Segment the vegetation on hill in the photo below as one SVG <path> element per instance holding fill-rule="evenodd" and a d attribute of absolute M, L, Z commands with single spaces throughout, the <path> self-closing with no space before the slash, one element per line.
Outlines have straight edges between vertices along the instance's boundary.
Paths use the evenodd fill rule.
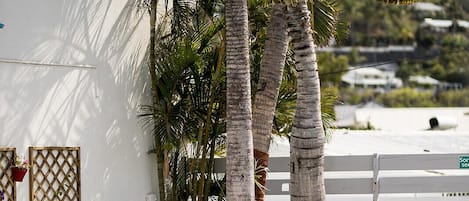
<path fill-rule="evenodd" d="M 378 93 L 370 89 L 364 90 L 360 90 L 349 88 L 341 90 L 340 100 L 345 103 L 352 104 L 359 104 L 371 101 L 375 101 L 377 103 L 386 107 L 465 107 L 469 106 L 469 89 L 467 88 L 460 90 L 453 90 L 437 92 L 430 90 L 422 90 L 406 87 L 391 91 L 387 93 Z"/>
<path fill-rule="evenodd" d="M 342 18 L 350 20 L 350 34 L 347 41 L 346 39 L 342 45 L 351 46 L 376 46 L 392 44 L 397 44 L 401 45 L 408 44 L 412 44 L 415 38 L 414 34 L 417 28 L 418 22 L 412 18 L 411 6 L 391 5 L 385 5 L 379 2 L 372 0 L 345 0 L 341 2 L 342 10 Z"/>
<path fill-rule="evenodd" d="M 372 0 L 344 0 L 340 2 L 341 18 L 349 22 L 350 26 L 350 34 L 348 38 L 342 45 L 351 46 L 376 46 L 392 44 L 395 45 L 412 45 L 417 38 L 416 33 L 420 24 L 424 18 L 444 19 L 449 20 L 457 19 L 462 20 L 469 19 L 469 1 L 465 0 L 426 0 L 420 2 L 429 2 L 443 7 L 445 12 L 429 12 L 417 11 L 413 6 L 395 5 L 385 5 L 379 2 Z"/>
<path fill-rule="evenodd" d="M 396 76 L 402 79 L 406 88 L 396 90 L 388 94 L 377 93 L 372 90 L 340 89 L 340 77 L 347 71 L 348 66 L 354 66 L 367 62 L 354 50 L 348 55 L 335 55 L 331 53 L 323 53 L 318 56 L 320 67 L 321 85 L 339 87 L 342 101 L 349 104 L 357 104 L 369 101 L 376 101 L 388 107 L 468 106 L 467 96 L 469 83 L 469 31 L 462 27 L 453 26 L 443 31 L 437 31 L 421 25 L 425 18 L 429 18 L 454 21 L 459 20 L 469 20 L 469 0 L 423 0 L 443 7 L 444 12 L 433 12 L 417 11 L 414 6 L 384 5 L 373 0 L 344 0 L 339 4 L 341 11 L 341 18 L 349 23 L 350 29 L 348 37 L 336 46 L 367 46 L 410 45 L 416 47 L 416 53 L 397 60 L 399 67 Z M 442 82 L 453 83 L 460 83 L 466 89 L 458 91 L 441 91 L 432 90 L 415 92 L 409 78 L 414 75 L 430 76 Z"/>

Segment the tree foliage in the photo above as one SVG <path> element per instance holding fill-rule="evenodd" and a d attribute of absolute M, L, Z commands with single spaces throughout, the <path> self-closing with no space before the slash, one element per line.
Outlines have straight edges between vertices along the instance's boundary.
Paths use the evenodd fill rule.
<path fill-rule="evenodd" d="M 156 144 L 156 151 L 159 158 L 164 161 L 164 166 L 158 167 L 158 171 L 164 171 L 164 185 L 159 185 L 165 194 L 159 198 L 163 200 L 186 200 L 190 197 L 202 200 L 207 200 L 214 183 L 211 174 L 206 173 L 212 171 L 213 167 L 214 156 L 223 145 L 225 128 L 224 127 L 224 116 L 225 90 L 223 69 L 224 65 L 224 48 L 222 31 L 224 27 L 223 19 L 206 12 L 206 7 L 200 6 L 193 8 L 185 2 L 179 1 L 177 6 L 167 12 L 168 18 L 162 19 L 152 40 L 157 41 L 153 48 L 156 53 L 150 63 L 150 72 L 154 72 L 152 78 L 153 104 L 141 106 L 141 120 L 146 128 L 154 135 Z"/>
<path fill-rule="evenodd" d="M 393 107 L 432 107 L 436 105 L 432 100 L 432 92 L 428 91 L 429 92 L 423 91 L 417 91 L 416 89 L 408 88 L 401 88 L 381 95 L 377 97 L 377 102 L 381 103 L 386 106 Z"/>
<path fill-rule="evenodd" d="M 345 0 L 340 3 L 342 7 L 342 18 L 350 20 L 350 33 L 349 38 L 345 43 L 345 45 L 355 45 L 370 46 L 394 44 L 412 44 L 415 37 L 414 34 L 417 28 L 417 23 L 412 17 L 411 7 L 402 5 L 386 5 L 375 0 Z M 394 3 L 407 4 L 413 1 L 381 1 L 387 3 Z"/>
<path fill-rule="evenodd" d="M 339 86 L 340 84 L 342 75 L 345 73 L 349 66 L 349 61 L 348 57 L 344 55 L 336 56 L 333 53 L 327 52 L 326 53 L 318 54 L 319 74 L 320 74 L 321 86 Z"/>

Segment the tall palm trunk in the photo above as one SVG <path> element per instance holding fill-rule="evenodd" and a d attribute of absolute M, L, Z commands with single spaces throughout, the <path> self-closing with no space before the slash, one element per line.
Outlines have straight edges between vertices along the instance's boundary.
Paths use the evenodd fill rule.
<path fill-rule="evenodd" d="M 286 4 L 278 2 L 273 5 L 270 22 L 267 33 L 268 37 L 265 43 L 264 53 L 260 68 L 258 89 L 257 89 L 253 113 L 253 129 L 254 157 L 257 163 L 257 166 L 268 167 L 269 152 L 273 121 L 275 109 L 282 77 L 283 69 L 285 62 L 286 54 L 288 47 L 288 37 L 286 15 Z M 264 190 L 256 186 L 255 192 L 257 201 L 264 201 Z M 259 176 L 258 181 L 263 187 L 266 183 L 266 171 L 262 171 Z"/>
<path fill-rule="evenodd" d="M 157 91 L 157 85 L 156 62 L 156 50 L 155 52 L 156 44 L 156 28 L 157 10 L 157 6 L 158 0 L 151 0 L 150 21 L 150 32 L 149 65 L 149 70 L 152 82 L 151 86 L 152 98 L 152 104 L 154 109 L 158 107 L 158 103 L 159 99 Z M 154 135 L 155 147 L 156 151 L 157 167 L 157 172 L 159 192 L 159 200 L 164 201 L 166 196 L 165 194 L 164 169 L 164 157 L 161 139 L 155 133 Z M 155 113 L 152 119 L 156 119 Z"/>
<path fill-rule="evenodd" d="M 290 144 L 290 183 L 291 201 L 321 201 L 325 200 L 325 193 L 323 173 L 324 155 L 323 151 L 324 141 L 324 132 L 322 126 L 320 103 L 320 87 L 318 73 L 318 68 L 315 50 L 315 46 L 313 41 L 309 10 L 305 0 L 301 0 L 297 3 L 295 3 L 288 8 L 288 20 L 289 32 L 292 42 L 298 79 L 297 80 L 297 105 L 293 125 Z"/>
<path fill-rule="evenodd" d="M 227 200 L 234 201 L 239 200 L 254 201 L 254 167 L 252 135 L 252 119 L 250 79 L 249 52 L 249 44 L 247 5 L 246 0 L 227 0 L 226 3 L 226 57 L 227 69 L 226 71 L 227 81 L 227 159 L 226 167 L 227 181 L 226 185 Z"/>

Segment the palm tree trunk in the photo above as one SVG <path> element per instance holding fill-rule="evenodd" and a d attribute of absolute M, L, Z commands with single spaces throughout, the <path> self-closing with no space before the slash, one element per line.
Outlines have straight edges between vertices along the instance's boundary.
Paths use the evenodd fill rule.
<path fill-rule="evenodd" d="M 150 33 L 149 68 L 152 83 L 151 87 L 152 95 L 152 100 L 153 108 L 157 108 L 158 101 L 157 86 L 156 63 L 156 50 L 155 52 L 156 44 L 156 24 L 157 10 L 157 6 L 158 0 L 151 0 L 150 25 Z M 167 199 L 165 199 L 165 193 L 164 172 L 163 174 L 164 168 L 164 159 L 163 150 L 162 146 L 161 139 L 159 139 L 157 135 L 154 135 L 155 147 L 156 151 L 157 167 L 157 173 L 159 193 L 159 200 L 163 201 Z M 157 119 L 154 115 L 152 119 Z"/>
<path fill-rule="evenodd" d="M 310 19 L 310 13 L 305 0 L 300 1 L 288 7 L 288 20 L 289 32 L 292 42 L 298 79 L 297 80 L 297 105 L 293 125 L 290 144 L 290 183 L 291 201 L 321 201 L 325 200 L 325 193 L 323 173 L 324 156 L 323 149 L 325 136 L 322 126 L 320 103 L 320 87 L 318 73 L 318 69 Z"/>
<path fill-rule="evenodd" d="M 227 182 L 226 186 L 227 196 L 227 200 L 234 201 L 241 200 L 246 201 L 250 201 L 254 200 L 254 167 L 252 135 L 252 118 L 249 55 L 249 45 L 247 5 L 246 0 L 227 0 L 225 9 L 226 15 L 226 40 L 227 90 L 227 158 L 226 168 Z"/>
<path fill-rule="evenodd" d="M 253 129 L 254 157 L 258 166 L 268 167 L 269 152 L 273 121 L 275 109 L 282 77 L 283 69 L 285 62 L 286 54 L 288 47 L 288 36 L 286 16 L 286 4 L 278 2 L 274 4 L 267 33 L 268 37 L 265 44 L 263 57 L 260 68 L 258 90 L 256 93 L 253 115 Z M 257 201 L 264 201 L 264 191 L 256 186 L 255 193 Z M 266 176 L 267 172 L 261 171 L 258 181 L 262 186 L 266 186 Z"/>

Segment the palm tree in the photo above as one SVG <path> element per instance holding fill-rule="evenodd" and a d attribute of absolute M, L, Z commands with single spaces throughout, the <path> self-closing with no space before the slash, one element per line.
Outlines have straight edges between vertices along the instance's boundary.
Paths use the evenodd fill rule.
<path fill-rule="evenodd" d="M 158 98 L 157 87 L 157 75 L 155 67 L 156 65 L 156 31 L 157 9 L 157 0 L 152 0 L 150 7 L 150 31 L 149 64 L 149 70 L 152 82 L 151 84 L 152 102 L 152 107 L 155 108 L 157 107 Z M 157 174 L 159 190 L 159 197 L 162 201 L 166 200 L 165 197 L 164 174 L 163 175 L 164 163 L 164 157 L 161 139 L 155 136 L 154 138 L 155 148 L 157 163 Z M 152 115 L 153 119 L 157 119 L 156 115 Z M 154 128 L 151 129 L 156 130 L 156 124 Z M 152 135 L 156 136 L 154 133 Z"/>
<path fill-rule="evenodd" d="M 315 45 L 313 40 L 310 17 L 310 12 L 306 0 L 302 0 L 289 6 L 288 11 L 288 18 L 289 34 L 291 38 L 298 78 L 297 83 L 297 104 L 290 141 L 290 183 L 291 201 L 304 200 L 325 200 L 325 193 L 323 173 L 323 149 L 325 138 L 321 119 L 320 100 L 320 87 L 318 73 L 318 66 L 316 60 Z"/>
<path fill-rule="evenodd" d="M 260 66 L 259 79 L 255 96 L 253 116 L 254 156 L 258 167 L 268 167 L 269 148 L 272 131 L 273 120 L 279 94 L 280 85 L 282 81 L 282 73 L 287 55 L 288 43 L 288 38 L 286 12 L 286 4 L 282 1 L 277 1 L 273 4 L 271 14 L 270 23 L 267 30 L 267 38 L 265 42 L 263 56 Z M 314 5 L 315 13 L 315 18 L 318 18 L 319 23 L 315 24 L 315 29 L 318 36 L 317 41 L 325 45 L 334 33 L 343 33 L 341 32 L 336 32 L 337 17 L 337 13 L 331 2 L 325 1 L 321 1 Z M 260 171 L 258 181 L 261 187 L 266 185 L 266 171 Z M 256 186 L 256 200 L 264 200 L 264 193 L 262 189 Z M 291 94 L 291 90 L 283 90 L 287 93 L 285 98 L 291 102 L 292 98 L 296 98 L 295 93 Z M 289 82 L 294 83 L 293 79 L 285 79 Z M 292 73 L 288 73 L 287 77 Z"/>
<path fill-rule="evenodd" d="M 227 199 L 231 201 L 240 200 L 254 200 L 254 167 L 252 135 L 251 91 L 250 78 L 249 53 L 249 41 L 247 5 L 247 0 L 227 0 L 225 9 L 226 25 L 226 56 L 227 96 L 227 155 L 226 172 L 227 178 L 226 189 Z"/>
<path fill-rule="evenodd" d="M 297 83 L 297 103 L 290 142 L 290 189 L 292 201 L 303 200 L 325 200 L 325 191 L 323 174 L 324 154 L 324 146 L 325 138 L 321 116 L 320 97 L 320 85 L 318 73 L 318 68 L 313 37 L 313 33 L 311 28 L 310 13 L 307 0 L 300 0 L 291 4 L 288 8 L 288 18 L 289 34 L 291 38 L 298 78 Z M 407 0 L 382 0 L 388 3 L 410 3 L 413 1 Z"/>
<path fill-rule="evenodd" d="M 223 19 L 207 19 L 214 16 L 205 14 L 199 6 L 194 10 L 186 4 L 180 2 L 177 12 L 171 12 L 156 25 L 156 1 L 152 1 L 150 8 L 150 29 L 149 69 L 151 78 L 152 104 L 140 106 L 140 116 L 145 128 L 149 128 L 154 136 L 157 161 L 159 200 L 186 200 L 190 196 L 199 200 L 206 200 L 211 180 L 211 169 L 213 165 L 214 156 L 224 129 L 224 96 L 220 96 L 225 88 L 222 71 L 224 54 L 223 36 L 222 31 L 224 24 Z M 194 153 L 188 153 L 188 144 L 192 144 L 194 148 Z M 197 164 L 192 164 L 191 158 L 201 159 Z M 194 11 L 198 11 L 197 20 L 194 16 Z M 182 23 L 186 26 L 178 26 Z"/>
<path fill-rule="evenodd" d="M 256 161 L 256 166 L 263 167 L 268 167 L 269 149 L 274 115 L 277 99 L 282 78 L 283 67 L 285 63 L 286 54 L 288 47 L 288 38 L 287 25 L 285 16 L 286 6 L 283 2 L 278 2 L 273 5 L 270 22 L 267 32 L 268 38 L 265 43 L 264 50 L 264 54 L 261 62 L 259 75 L 253 113 L 253 141 L 255 145 L 254 150 L 254 157 Z M 258 181 L 260 185 L 265 186 L 266 180 L 266 171 L 260 171 Z M 256 186 L 256 200 L 264 200 L 264 191 L 260 187 Z"/>

